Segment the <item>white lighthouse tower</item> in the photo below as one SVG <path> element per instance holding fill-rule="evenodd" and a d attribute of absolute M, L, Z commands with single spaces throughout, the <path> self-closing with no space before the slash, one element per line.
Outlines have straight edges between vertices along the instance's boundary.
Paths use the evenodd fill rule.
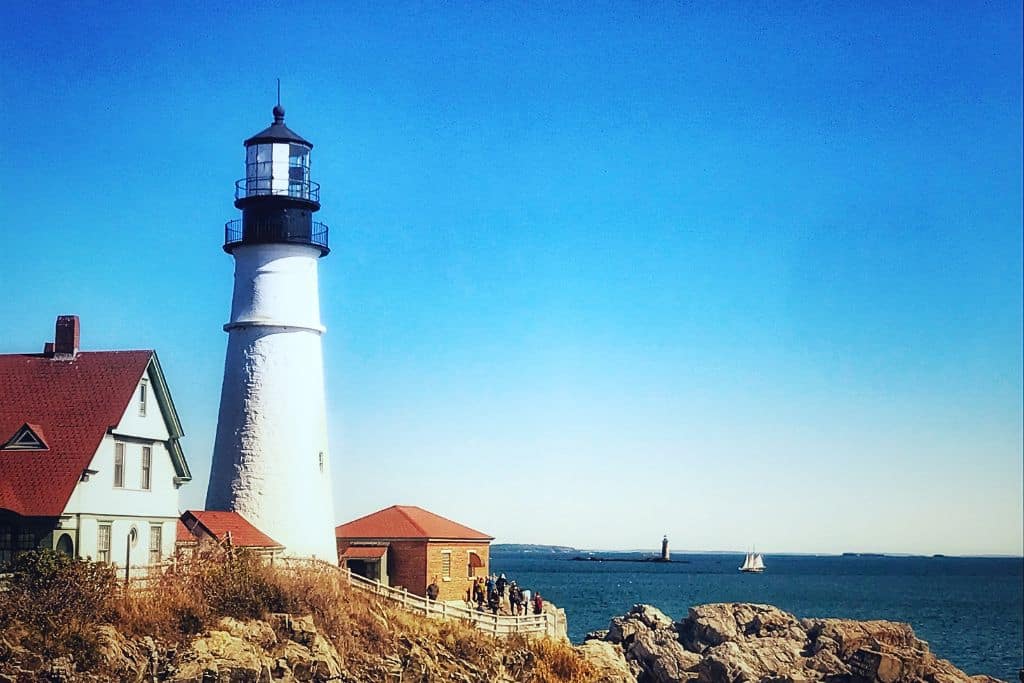
<path fill-rule="evenodd" d="M 288 555 L 319 558 L 335 563 L 334 515 L 329 468 L 321 337 L 325 331 L 320 320 L 318 289 L 318 261 L 329 252 L 326 226 L 311 219 L 319 207 L 319 185 L 309 179 L 311 144 L 284 125 L 284 109 L 277 104 L 272 125 L 246 141 L 246 177 L 236 183 L 235 203 L 243 218 L 226 223 L 224 250 L 234 257 L 235 271 L 230 321 L 224 325 L 228 340 L 218 423 L 206 503 L 208 510 L 236 511 L 285 547 Z"/>

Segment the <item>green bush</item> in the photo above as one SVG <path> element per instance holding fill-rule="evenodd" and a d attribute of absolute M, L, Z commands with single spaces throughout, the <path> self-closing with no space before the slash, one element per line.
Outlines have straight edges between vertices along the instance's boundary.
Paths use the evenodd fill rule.
<path fill-rule="evenodd" d="M 76 654 L 84 642 L 91 642 L 94 626 L 105 622 L 110 616 L 112 603 L 118 588 L 113 568 L 108 565 L 73 559 L 61 553 L 49 550 L 23 552 L 6 567 L 12 574 L 5 591 L 0 592 L 0 627 L 7 628 L 17 624 L 26 631 L 29 645 L 46 655 Z"/>

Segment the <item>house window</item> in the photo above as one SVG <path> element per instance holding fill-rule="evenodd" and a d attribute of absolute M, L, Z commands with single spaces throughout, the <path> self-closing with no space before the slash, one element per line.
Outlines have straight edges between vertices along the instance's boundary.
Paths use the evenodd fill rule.
<path fill-rule="evenodd" d="M 29 425 L 24 424 L 7 443 L 3 445 L 3 449 L 14 450 L 45 450 L 47 447 L 40 437 L 35 433 Z"/>
<path fill-rule="evenodd" d="M 31 531 L 20 530 L 17 535 L 16 548 L 19 551 L 29 550 L 35 547 L 35 537 Z"/>
<path fill-rule="evenodd" d="M 452 556 L 451 551 L 442 551 L 442 577 L 445 579 L 451 579 L 451 572 Z"/>
<path fill-rule="evenodd" d="M 158 564 L 161 560 L 162 532 L 162 526 L 158 524 L 150 525 L 149 561 L 150 566 Z"/>
<path fill-rule="evenodd" d="M 477 570 L 483 568 L 483 562 L 479 554 L 475 551 L 470 550 L 468 554 L 468 564 L 467 575 L 470 579 L 477 575 Z"/>
<path fill-rule="evenodd" d="M 0 527 L 0 564 L 5 563 L 11 560 L 13 555 L 13 542 L 11 528 L 9 527 Z"/>
<path fill-rule="evenodd" d="M 139 400 L 139 415 L 145 417 L 146 413 L 148 394 L 148 382 L 144 380 L 140 383 Z"/>
<path fill-rule="evenodd" d="M 98 525 L 97 534 L 97 562 L 110 563 L 111 531 L 111 523 L 104 523 Z"/>
<path fill-rule="evenodd" d="M 113 486 L 116 488 L 124 488 L 124 462 L 125 444 L 122 442 L 115 442 L 114 471 L 114 482 Z"/>
<path fill-rule="evenodd" d="M 141 488 L 148 491 L 151 487 L 152 448 L 148 446 L 142 446 L 141 473 Z"/>

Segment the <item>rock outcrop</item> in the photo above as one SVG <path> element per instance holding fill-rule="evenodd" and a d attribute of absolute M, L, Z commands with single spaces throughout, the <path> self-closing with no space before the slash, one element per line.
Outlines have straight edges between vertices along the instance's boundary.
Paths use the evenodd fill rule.
<path fill-rule="evenodd" d="M 593 632 L 578 649 L 600 673 L 601 680 L 607 683 L 673 683 L 687 680 L 696 683 L 795 683 L 801 681 L 827 681 L 831 683 L 985 683 L 998 680 L 985 676 L 970 676 L 931 653 L 927 643 L 917 638 L 909 625 L 885 621 L 859 621 L 840 619 L 801 619 L 766 604 L 720 603 L 693 607 L 686 618 L 677 622 L 650 605 L 635 605 L 628 614 L 612 619 L 607 631 Z"/>

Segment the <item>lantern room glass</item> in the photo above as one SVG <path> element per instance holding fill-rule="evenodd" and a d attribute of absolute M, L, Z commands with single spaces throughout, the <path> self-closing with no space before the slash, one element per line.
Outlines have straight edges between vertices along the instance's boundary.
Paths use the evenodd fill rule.
<path fill-rule="evenodd" d="M 246 179 L 245 184 L 247 196 L 264 195 L 285 195 L 305 199 L 311 199 L 310 164 L 310 149 L 303 145 L 284 143 L 261 143 L 248 146 L 246 152 Z"/>
<path fill-rule="evenodd" d="M 289 183 L 288 192 L 290 196 L 308 199 L 310 194 L 309 166 L 310 162 L 310 149 L 304 146 L 295 144 L 289 144 Z"/>

